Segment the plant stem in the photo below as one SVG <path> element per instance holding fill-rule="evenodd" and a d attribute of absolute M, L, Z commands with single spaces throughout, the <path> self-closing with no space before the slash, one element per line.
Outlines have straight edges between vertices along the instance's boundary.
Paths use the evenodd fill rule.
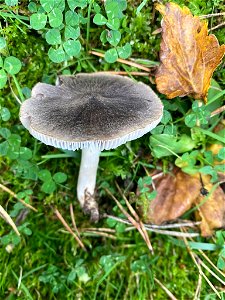
<path fill-rule="evenodd" d="M 123 59 L 118 58 L 116 61 L 121 63 L 126 64 L 133 67 L 143 70 L 147 72 L 150 72 L 151 70 L 151 68 L 148 68 L 140 64 L 135 63 L 135 62 Z M 89 53 L 95 55 L 99 57 L 104 57 L 104 53 L 99 52 L 95 51 L 89 51 Z"/>
<path fill-rule="evenodd" d="M 86 42 L 86 49 L 88 52 L 89 48 L 89 44 L 90 28 L 90 18 L 92 6 L 92 2 L 94 1 L 90 0 L 89 2 L 88 11 L 88 16 L 87 27 Z"/>
<path fill-rule="evenodd" d="M 24 101 L 25 99 L 20 86 L 15 76 L 16 75 L 12 75 L 12 77 L 16 86 L 17 90 L 21 100 Z"/>

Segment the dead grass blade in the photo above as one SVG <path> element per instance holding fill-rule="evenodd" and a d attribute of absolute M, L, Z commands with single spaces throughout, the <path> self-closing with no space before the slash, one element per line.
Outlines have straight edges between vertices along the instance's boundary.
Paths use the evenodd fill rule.
<path fill-rule="evenodd" d="M 219 281 L 225 286 L 225 282 L 212 271 L 202 260 L 198 257 L 199 262 L 203 268 L 204 268 L 215 278 Z M 195 256 L 197 257 L 196 253 Z"/>
<path fill-rule="evenodd" d="M 164 285 L 156 278 L 154 276 L 154 281 L 163 289 L 171 300 L 178 300 Z"/>
<path fill-rule="evenodd" d="M 197 285 L 195 293 L 194 298 L 193 300 L 199 300 L 200 299 L 200 295 L 202 283 L 202 276 L 199 272 L 199 276 Z"/>
<path fill-rule="evenodd" d="M 202 271 L 202 275 L 206 281 L 215 293 L 219 298 L 220 299 L 222 299 L 221 296 L 217 290 L 210 281 L 204 273 Z"/>
<path fill-rule="evenodd" d="M 73 206 L 71 202 L 70 207 L 70 213 L 73 226 L 74 229 L 78 236 L 79 238 L 80 234 L 78 230 L 76 225 L 74 211 L 73 210 Z"/>
<path fill-rule="evenodd" d="M 193 261 L 197 267 L 199 272 L 209 285 L 211 288 L 219 298 L 220 300 L 221 298 L 221 297 L 219 293 L 212 283 L 211 282 L 207 277 L 202 270 L 199 257 L 195 254 L 193 252 L 190 248 L 187 241 L 185 237 L 183 237 L 183 240 L 191 257 Z"/>
<path fill-rule="evenodd" d="M 212 117 L 223 112 L 224 110 L 225 112 L 225 105 L 223 106 L 222 106 L 215 110 L 211 113 L 210 117 Z"/>
<path fill-rule="evenodd" d="M 20 236 L 20 234 L 15 224 L 12 219 L 9 215 L 0 204 L 0 215 L 13 229 L 18 236 Z"/>
<path fill-rule="evenodd" d="M 144 225 L 140 219 L 138 215 L 131 205 L 130 204 L 123 192 L 121 190 L 117 182 L 115 182 L 117 188 L 120 194 L 124 200 L 127 206 L 131 213 L 134 217 L 137 223 L 139 223 L 141 230 L 142 231 L 145 238 L 146 243 L 149 249 L 151 249 L 151 250 L 153 254 L 153 250 L 148 234 Z"/>
<path fill-rule="evenodd" d="M 0 188 L 11 195 L 13 197 L 16 199 L 26 207 L 36 212 L 38 211 L 38 210 L 29 204 L 22 200 L 18 198 L 16 194 L 11 190 L 5 186 L 1 184 L 0 183 Z"/>
<path fill-rule="evenodd" d="M 225 26 L 225 22 L 223 22 L 209 29 L 209 31 L 212 31 L 222 27 Z"/>
<path fill-rule="evenodd" d="M 149 239 L 146 239 L 146 234 L 144 233 L 142 228 L 139 222 L 136 221 L 123 207 L 111 192 L 107 189 L 105 189 L 106 191 L 116 203 L 119 208 L 121 211 L 127 218 L 132 224 L 139 232 L 146 243 L 147 246 L 151 253 L 153 253 L 153 249 L 150 243 Z"/>
<path fill-rule="evenodd" d="M 140 219 L 138 215 L 131 205 L 130 204 L 129 202 L 122 191 L 121 190 L 117 182 L 115 182 L 115 184 L 121 196 L 125 202 L 127 206 L 131 213 L 134 217 L 137 222 L 140 222 Z"/>
<path fill-rule="evenodd" d="M 209 258 L 201 249 L 198 249 L 198 251 L 202 256 L 203 257 L 204 257 L 207 262 L 214 268 L 214 270 L 218 273 L 225 279 L 225 273 L 220 270 Z M 191 241 L 195 241 L 191 238 L 190 237 Z"/>
<path fill-rule="evenodd" d="M 225 277 L 225 273 L 222 272 L 209 258 L 202 250 L 198 250 L 200 253 L 208 262 L 221 276 L 223 276 L 224 279 Z"/>
<path fill-rule="evenodd" d="M 55 213 L 57 217 L 61 222 L 69 233 L 73 236 L 80 246 L 84 251 L 87 251 L 84 245 L 77 235 L 76 235 L 67 223 L 60 213 L 57 208 L 54 208 L 54 213 Z"/>
<path fill-rule="evenodd" d="M 117 61 L 118 62 L 134 67 L 138 68 L 139 69 L 143 70 L 147 72 L 149 72 L 152 70 L 149 68 L 134 62 L 118 58 Z M 104 57 L 104 54 L 96 51 L 91 51 L 93 50 L 89 51 L 89 53 L 100 57 Z"/>

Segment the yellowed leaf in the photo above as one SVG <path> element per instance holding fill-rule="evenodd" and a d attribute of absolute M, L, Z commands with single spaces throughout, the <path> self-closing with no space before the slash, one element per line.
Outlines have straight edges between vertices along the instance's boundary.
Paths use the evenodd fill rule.
<path fill-rule="evenodd" d="M 221 144 L 213 143 L 215 144 L 212 144 L 206 149 L 210 151 L 215 155 L 216 155 L 220 152 L 219 151 L 225 146 Z M 214 163 L 216 165 L 221 165 L 225 164 L 225 159 L 221 160 L 223 161 L 217 160 L 215 160 Z"/>
<path fill-rule="evenodd" d="M 202 195 L 199 195 L 195 202 L 195 204 L 200 206 L 196 212 L 196 214 L 201 220 L 201 222 L 200 227 L 202 236 L 206 237 L 212 235 L 213 233 L 213 229 L 217 228 L 221 228 L 225 226 L 225 196 L 223 190 L 219 187 L 217 188 L 216 188 L 214 192 L 209 194 L 206 198 L 206 201 Z M 204 176 L 203 178 L 204 186 L 208 191 L 212 191 L 213 187 L 212 183 L 210 183 L 210 177 L 208 176 Z"/>
<path fill-rule="evenodd" d="M 225 51 L 225 45 L 220 46 L 216 37 L 212 34 L 208 35 L 208 27 L 206 22 L 199 19 L 199 17 L 193 15 L 187 7 L 182 8 L 176 4 L 171 2 L 164 5 L 159 4 L 155 7 L 163 15 L 162 26 L 162 37 L 160 55 L 160 65 L 157 69 L 156 74 L 156 82 L 158 91 L 164 94 L 170 99 L 179 96 L 183 96 L 190 95 L 196 99 L 207 99 L 207 93 L 210 85 L 210 81 L 214 71 L 220 63 Z"/>

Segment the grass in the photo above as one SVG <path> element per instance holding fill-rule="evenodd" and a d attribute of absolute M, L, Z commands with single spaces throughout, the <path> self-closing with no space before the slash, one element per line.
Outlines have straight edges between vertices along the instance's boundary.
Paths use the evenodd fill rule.
<path fill-rule="evenodd" d="M 1 296 L 6 296 L 7 289 L 22 291 L 27 295 L 26 288 L 35 300 L 39 292 L 42 297 L 47 297 L 50 299 L 63 299 L 66 292 L 67 299 L 74 299 L 75 295 L 80 293 L 83 299 L 114 299 L 119 292 L 118 299 L 147 299 L 152 295 L 156 299 L 165 299 L 165 294 L 159 286 L 154 281 L 154 276 L 165 284 L 170 291 L 180 299 L 191 299 L 195 291 L 196 285 L 190 285 L 190 282 L 197 282 L 198 274 L 193 266 L 193 262 L 189 258 L 186 250 L 175 246 L 167 239 L 154 235 L 151 238 L 155 254 L 150 256 L 145 244 L 137 233 L 133 232 L 128 234 L 120 234 L 118 240 L 114 241 L 110 239 L 98 237 L 87 237 L 83 240 L 92 248 L 86 253 L 77 247 L 77 243 L 67 234 L 61 232 L 61 227 L 59 222 L 53 218 L 50 223 L 49 217 L 39 216 L 30 220 L 31 224 L 36 224 L 30 227 L 34 234 L 26 240 L 23 240 L 20 246 L 10 254 L 4 251 L 1 256 L 2 274 L 0 284 Z M 84 260 L 82 265 L 85 266 L 90 279 L 87 283 L 76 281 L 68 284 L 67 279 L 70 272 L 80 258 Z M 52 278 L 48 284 L 43 284 L 37 278 L 52 265 L 57 266 L 57 276 Z M 62 290 L 54 296 L 51 292 L 55 285 L 63 282 Z M 110 264 L 99 264 L 99 256 L 103 262 L 104 255 L 110 259 Z M 22 285 L 17 289 L 19 276 L 22 267 Z M 210 290 L 205 284 L 203 287 L 203 295 L 207 295 Z"/>
<path fill-rule="evenodd" d="M 225 266 L 216 267 L 219 257 L 223 260 L 224 240 L 224 231 L 220 230 L 216 235 L 207 239 L 200 237 L 186 239 L 152 232 L 148 234 L 155 253 L 150 252 L 138 230 L 126 230 L 129 226 L 105 217 L 97 224 L 90 224 L 88 217 L 84 216 L 76 200 L 76 183 L 80 161 L 80 152 L 66 152 L 44 145 L 32 138 L 19 122 L 19 102 L 29 97 L 30 89 L 39 81 L 54 83 L 56 74 L 113 70 L 117 71 L 138 72 L 137 68 L 120 63 L 110 64 L 84 50 L 78 58 L 58 64 L 52 63 L 47 54 L 49 47 L 43 36 L 43 31 L 31 30 L 28 23 L 29 13 L 27 9 L 28 1 L 23 1 L 21 10 L 5 7 L 1 8 L 0 16 L 7 20 L 7 24 L 3 22 L 1 33 L 7 40 L 7 48 L 0 51 L 3 57 L 10 55 L 16 56 L 22 63 L 22 68 L 19 73 L 10 77 L 10 84 L 0 91 L 0 105 L 7 108 L 12 115 L 8 121 L 0 120 L 0 127 L 10 129 L 11 133 L 19 135 L 21 139 L 21 145 L 31 150 L 33 158 L 24 160 L 7 155 L 0 156 L 0 183 L 15 193 L 31 191 L 26 197 L 39 212 L 35 212 L 16 206 L 17 200 L 9 193 L 0 189 L 0 203 L 9 214 L 15 213 L 14 220 L 22 234 L 19 242 L 9 225 L 0 218 L 0 299 L 70 299 L 108 299 L 140 300 L 151 299 L 157 300 L 172 299 L 225 299 L 222 272 Z M 124 218 L 116 204 L 105 190 L 109 190 L 128 212 L 124 199 L 116 188 L 115 180 L 123 192 L 132 201 L 135 196 L 139 178 L 144 177 L 155 168 L 167 172 L 170 165 L 174 163 L 174 157 L 169 156 L 160 160 L 150 156 L 149 134 L 135 141 L 130 142 L 114 150 L 102 152 L 97 176 L 98 198 L 100 202 L 101 212 Z M 132 55 L 137 59 L 146 59 L 149 64 L 157 65 L 160 37 L 151 33 L 161 25 L 159 15 L 153 16 L 153 8 L 150 0 L 141 10 L 140 14 L 136 15 L 135 10 L 142 1 L 129 1 L 125 18 L 121 24 L 122 44 L 133 40 Z M 106 51 L 110 45 L 103 46 L 99 39 L 102 28 L 92 23 L 93 3 L 102 3 L 91 0 L 89 6 L 83 10 L 88 19 L 87 24 L 81 25 L 82 33 L 81 39 L 83 48 L 101 51 Z M 191 129 L 184 125 L 184 115 L 191 110 L 191 100 L 186 101 L 177 99 L 168 103 L 166 108 L 172 116 L 171 124 L 178 127 L 182 132 L 190 134 Z M 68 177 L 67 181 L 59 185 L 54 193 L 45 193 L 41 188 L 42 183 L 38 178 L 38 169 L 48 169 L 53 174 L 63 171 Z M 192 1 L 175 1 L 189 6 L 195 14 L 200 15 L 221 11 L 223 6 L 223 1 L 209 2 L 194 0 Z M 70 202 L 73 206 L 76 224 L 86 251 L 82 249 L 74 238 L 65 228 L 55 213 L 56 207 L 71 228 L 74 228 L 70 213 Z M 212 140 L 223 141 L 221 137 L 205 127 L 201 129 L 203 136 L 198 133 L 199 149 L 203 149 Z M 223 90 L 225 86 L 225 72 L 221 65 L 215 73 L 215 79 Z M 225 29 L 221 28 L 215 31 L 220 43 L 223 42 Z M 223 21 L 213 18 L 209 21 L 212 27 Z M 149 84 L 147 77 L 134 77 L 139 80 Z M 221 279 L 219 280 L 203 265 L 201 261 Z M 211 100 L 218 103 L 218 94 Z M 220 100 L 225 92 L 220 91 Z M 187 232 L 195 232 L 191 228 Z"/>

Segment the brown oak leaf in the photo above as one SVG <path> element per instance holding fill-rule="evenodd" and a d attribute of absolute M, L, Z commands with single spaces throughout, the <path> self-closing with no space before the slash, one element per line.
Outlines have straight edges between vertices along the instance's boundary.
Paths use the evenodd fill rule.
<path fill-rule="evenodd" d="M 208 35 L 208 27 L 206 22 L 199 19 L 199 17 L 193 15 L 187 7 L 182 8 L 177 4 L 170 2 L 165 5 L 157 4 L 156 9 L 163 15 L 162 26 L 162 37 L 160 55 L 160 64 L 156 72 L 156 82 L 158 91 L 164 94 L 170 99 L 178 96 L 182 96 L 190 95 L 196 99 L 204 99 L 205 103 L 207 100 L 207 93 L 209 88 L 212 75 L 214 71 L 220 63 L 225 51 L 225 45 L 220 46 L 216 37 L 212 34 Z"/>
<path fill-rule="evenodd" d="M 215 190 L 212 183 L 210 183 L 210 176 L 206 175 L 202 175 L 202 181 L 204 185 L 204 189 L 208 191 L 209 195 L 202 195 L 202 184 L 200 178 L 200 174 L 190 175 L 183 172 L 179 168 L 174 168 L 173 172 L 169 174 L 163 175 L 154 180 L 154 184 L 156 188 L 157 194 L 156 198 L 149 202 L 147 208 L 145 206 L 145 213 L 142 206 L 138 210 L 142 212 L 144 223 L 161 224 L 165 222 L 175 220 L 181 216 L 191 208 L 195 206 L 195 212 L 196 218 L 201 220 L 200 228 L 202 236 L 208 236 L 212 235 L 214 229 L 224 227 L 225 225 L 225 196 L 222 189 L 218 186 Z"/>

